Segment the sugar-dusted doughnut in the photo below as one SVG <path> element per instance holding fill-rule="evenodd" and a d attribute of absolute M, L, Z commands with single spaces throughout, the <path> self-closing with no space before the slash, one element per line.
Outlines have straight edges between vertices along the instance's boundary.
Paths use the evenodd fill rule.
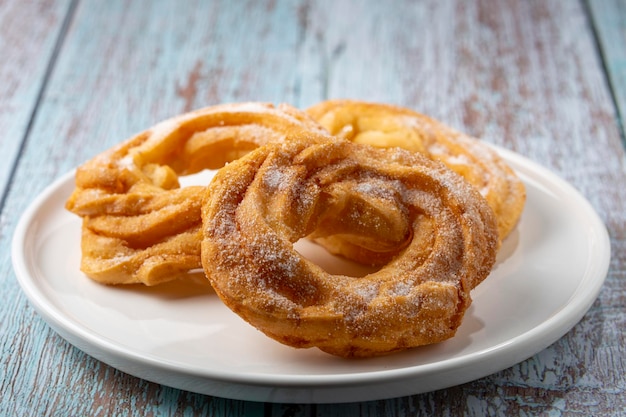
<path fill-rule="evenodd" d="M 426 344 L 440 342 L 454 335 L 471 301 L 470 291 L 488 276 L 494 263 L 498 244 L 497 226 L 493 211 L 477 190 L 443 164 L 401 149 L 381 149 L 340 140 L 316 143 L 293 141 L 263 146 L 222 168 L 206 190 L 203 211 L 202 263 L 205 273 L 216 292 L 228 307 L 271 338 L 293 347 L 315 347 L 341 357 L 364 357 L 384 354 Z M 294 250 L 293 243 L 306 236 L 324 236 L 333 233 L 355 233 L 364 239 L 350 239 L 357 245 L 365 241 L 363 251 L 380 250 L 379 246 L 367 247 L 368 238 L 375 242 L 380 235 L 387 243 L 383 248 L 394 256 L 376 272 L 359 278 L 330 274 Z M 389 207 L 378 214 L 374 207 Z"/>
<path fill-rule="evenodd" d="M 284 140 L 288 136 L 314 132 L 323 135 L 323 129 L 303 112 L 287 105 L 276 106 L 259 103 L 240 103 L 213 106 L 178 116 L 162 122 L 95 157 L 78 168 L 75 176 L 76 188 L 66 203 L 67 209 L 83 218 L 81 270 L 87 275 L 100 282 L 110 284 L 142 283 L 151 285 L 185 276 L 192 269 L 201 269 L 200 246 L 201 203 L 204 186 L 180 187 L 179 176 L 196 173 L 205 169 L 216 169 L 254 149 L 267 143 Z"/>
<path fill-rule="evenodd" d="M 332 134 L 351 141 L 381 147 L 399 147 L 421 153 L 433 159 L 439 160 L 458 173 L 478 189 L 487 200 L 497 216 L 500 239 L 504 240 L 515 227 L 522 213 L 525 202 L 525 188 L 522 182 L 500 156 L 485 143 L 453 129 L 436 120 L 406 108 L 386 104 L 347 100 L 328 100 L 313 106 L 306 111 Z M 341 242 L 326 242 L 327 246 L 341 246 Z"/>

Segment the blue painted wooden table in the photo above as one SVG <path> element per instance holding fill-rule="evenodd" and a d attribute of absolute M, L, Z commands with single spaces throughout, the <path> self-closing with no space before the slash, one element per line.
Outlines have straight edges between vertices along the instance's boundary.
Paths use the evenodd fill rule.
<path fill-rule="evenodd" d="M 412 415 L 623 415 L 626 408 L 626 211 L 624 133 L 626 110 L 626 4 L 621 0 L 555 1 L 349 1 L 176 1 L 0 0 L 0 255 L 0 415 L 102 416 L 191 415 L 241 416 Z M 536 355 L 512 367 L 468 384 L 408 397 L 348 404 L 266 404 L 206 396 L 138 379 L 95 360 L 63 340 L 34 312 L 19 287 L 11 263 L 11 239 L 21 213 L 47 185 L 85 160 L 158 121 L 188 110 L 222 102 L 247 101 L 287 102 L 303 108 L 324 99 L 338 96 L 406 105 L 492 143 L 508 148 L 541 164 L 571 183 L 589 200 L 609 230 L 613 252 L 608 276 L 600 295 L 584 318 L 561 339 Z"/>

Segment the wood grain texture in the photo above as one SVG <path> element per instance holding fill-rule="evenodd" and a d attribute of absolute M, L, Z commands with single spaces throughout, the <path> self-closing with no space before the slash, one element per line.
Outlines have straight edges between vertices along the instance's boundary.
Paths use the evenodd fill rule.
<path fill-rule="evenodd" d="M 0 140 L 0 153 L 3 162 L 0 166 L 0 202 L 13 169 L 12 162 L 16 160 L 44 84 L 49 63 L 53 58 L 54 49 L 62 27 L 63 19 L 67 12 L 69 0 L 51 1 L 26 1 L 22 2 L 8 1 L 0 2 L 0 53 L 2 60 L 0 67 L 0 129 L 3 136 Z"/>
<path fill-rule="evenodd" d="M 587 0 L 588 6 L 599 45 L 599 52 L 604 62 L 608 75 L 608 81 L 611 87 L 618 112 L 622 121 L 626 118 L 626 3 L 619 0 Z M 625 127 L 623 121 L 621 126 L 623 140 L 626 145 Z"/>
<path fill-rule="evenodd" d="M 13 93 L 0 92 L 0 103 L 25 100 L 31 107 L 22 109 L 22 120 L 33 120 L 25 141 L 18 163 L 0 218 L 0 392 L 0 415 L 155 415 L 282 416 L 531 415 L 617 415 L 626 408 L 626 235 L 626 194 L 620 185 L 626 182 L 625 160 L 612 96 L 592 29 L 608 18 L 579 2 L 509 1 L 505 0 L 393 2 L 311 1 L 188 1 L 184 6 L 172 1 L 78 1 L 71 9 L 67 3 L 52 3 L 57 31 L 41 32 L 22 49 L 42 48 L 41 62 L 30 60 L 23 71 L 35 80 Z M 159 120 L 189 109 L 222 102 L 253 100 L 292 103 L 303 108 L 324 98 L 347 97 L 403 104 L 432 115 L 460 129 L 528 156 L 568 180 L 589 199 L 609 228 L 614 253 L 606 285 L 586 317 L 561 340 L 526 361 L 478 381 L 430 393 L 389 400 L 340 405 L 264 404 L 216 398 L 173 389 L 135 378 L 96 361 L 61 339 L 36 315 L 19 291 L 10 262 L 10 240 L 20 213 L 46 185 L 81 162 Z M 26 134 L 23 121 L 0 139 L 2 153 Z M 0 15 L 27 13 L 28 5 L 16 0 L 0 2 Z M 70 22 L 55 60 L 49 56 L 63 18 Z M 617 53 L 605 46 L 606 62 Z M 2 62 L 0 74 L 16 69 Z M 11 34 L 1 30 L 2 48 Z M 43 91 L 36 105 L 33 91 Z M 50 73 L 44 84 L 44 71 L 50 63 Z"/>

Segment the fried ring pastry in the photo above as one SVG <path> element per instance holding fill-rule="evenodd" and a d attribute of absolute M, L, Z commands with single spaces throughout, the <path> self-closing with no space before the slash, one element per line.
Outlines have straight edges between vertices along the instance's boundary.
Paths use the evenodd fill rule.
<path fill-rule="evenodd" d="M 498 244 L 496 220 L 485 199 L 461 177 L 440 163 L 401 149 L 379 149 L 346 141 L 331 140 L 313 145 L 296 141 L 267 145 L 222 168 L 208 186 L 202 210 L 203 225 L 202 262 L 204 270 L 215 291 L 227 306 L 266 335 L 284 344 L 298 348 L 315 347 L 340 357 L 369 357 L 442 341 L 454 335 L 471 300 L 470 291 L 488 276 L 494 263 Z M 334 229 L 327 224 L 348 221 L 361 235 L 374 239 L 387 228 L 374 224 L 359 224 L 363 200 L 372 208 L 374 199 L 397 214 L 400 229 L 405 229 L 403 241 L 395 243 L 396 256 L 380 269 L 361 278 L 328 273 L 296 251 L 292 243 L 308 235 Z M 366 214 L 367 223 L 378 216 Z"/>
<path fill-rule="evenodd" d="M 477 188 L 486 199 L 496 214 L 500 239 L 504 240 L 514 228 L 520 218 L 525 202 L 525 188 L 522 182 L 500 156 L 485 143 L 453 129 L 433 119 L 409 109 L 385 104 L 348 100 L 330 100 L 322 102 L 307 109 L 308 113 L 332 134 L 351 141 L 381 147 L 399 147 L 424 154 L 430 158 L 441 161 Z M 328 247 L 341 246 L 343 242 L 325 242 Z"/>
<path fill-rule="evenodd" d="M 287 105 L 274 106 L 262 103 L 240 103 L 213 106 L 178 116 L 160 123 L 95 157 L 78 168 L 76 172 L 76 188 L 66 203 L 67 209 L 83 218 L 81 270 L 94 280 L 108 284 L 142 283 L 152 285 L 186 276 L 193 269 L 201 270 L 200 251 L 201 202 L 204 186 L 180 187 L 179 176 L 193 174 L 206 169 L 216 169 L 259 146 L 305 132 L 326 135 L 325 131 L 305 113 Z"/>

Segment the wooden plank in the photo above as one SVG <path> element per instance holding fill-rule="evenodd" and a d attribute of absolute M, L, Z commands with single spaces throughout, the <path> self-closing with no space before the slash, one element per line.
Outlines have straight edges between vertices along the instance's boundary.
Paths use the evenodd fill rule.
<path fill-rule="evenodd" d="M 0 205 L 13 169 L 12 161 L 17 158 L 43 86 L 45 77 L 69 4 L 69 0 L 37 1 L 6 1 L 0 3 L 0 53 L 2 60 L 0 67 L 0 127 L 0 153 L 3 162 L 0 166 Z"/>
<path fill-rule="evenodd" d="M 624 143 L 626 146 L 626 137 L 624 137 L 624 131 L 626 124 L 626 30 L 626 3 L 619 0 L 587 0 L 594 29 L 598 37 L 598 42 L 601 49 L 600 53 L 604 61 L 608 77 L 620 119 Z"/>

